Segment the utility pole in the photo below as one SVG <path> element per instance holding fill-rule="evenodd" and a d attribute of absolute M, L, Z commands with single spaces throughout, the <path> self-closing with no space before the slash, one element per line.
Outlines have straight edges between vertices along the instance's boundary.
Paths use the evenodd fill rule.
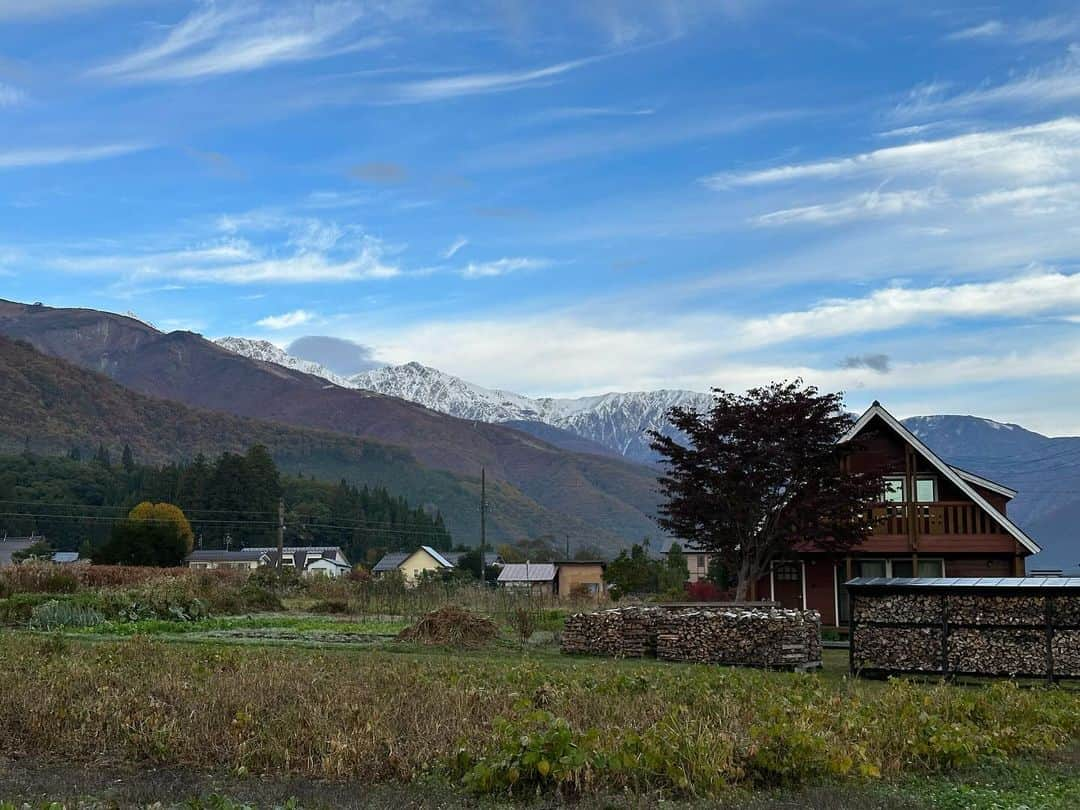
<path fill-rule="evenodd" d="M 486 491 L 486 469 L 482 467 L 481 488 L 480 515 L 480 578 L 482 586 L 486 584 L 485 548 L 486 544 L 486 514 L 487 510 Z"/>
<path fill-rule="evenodd" d="M 279 570 L 282 566 L 284 542 L 285 520 L 285 503 L 283 497 L 279 499 L 277 538 L 277 555 L 276 566 Z"/>
<path fill-rule="evenodd" d="M 569 535 L 567 532 L 565 535 L 565 558 L 568 562 L 571 559 L 570 554 L 570 542 Z"/>

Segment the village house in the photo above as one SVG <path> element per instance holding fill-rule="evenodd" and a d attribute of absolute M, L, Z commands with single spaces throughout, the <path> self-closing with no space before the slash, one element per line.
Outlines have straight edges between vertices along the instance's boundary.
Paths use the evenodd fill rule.
<path fill-rule="evenodd" d="M 468 552 L 439 551 L 430 546 L 422 546 L 413 552 L 392 552 L 384 555 L 372 569 L 372 575 L 381 576 L 393 571 L 399 571 L 407 584 L 414 584 L 427 572 L 434 572 L 450 570 L 458 566 Z M 500 566 L 502 561 L 498 554 L 493 552 L 484 552 L 485 567 Z"/>
<path fill-rule="evenodd" d="M 861 545 L 840 556 L 822 553 L 811 547 L 798 548 L 791 558 L 775 563 L 769 576 L 756 583 L 756 597 L 776 601 L 784 606 L 818 610 L 825 626 L 846 626 L 850 617 L 844 583 L 856 577 L 975 577 L 992 578 L 1025 576 L 1027 557 L 1040 551 L 1040 546 L 1007 517 L 1007 505 L 1017 491 L 946 463 L 876 401 L 856 422 L 841 441 L 855 441 L 860 447 L 845 462 L 853 472 L 883 472 L 886 483 L 881 503 L 872 509 L 873 533 Z"/>
<path fill-rule="evenodd" d="M 318 575 L 337 577 L 349 572 L 352 568 L 340 547 L 287 547 L 282 550 L 281 567 L 292 569 L 309 576 Z M 253 547 L 236 551 L 214 550 L 195 550 L 184 559 L 189 568 L 206 570 L 224 568 L 253 569 L 264 566 L 276 566 L 278 551 L 276 547 Z"/>
<path fill-rule="evenodd" d="M 876 401 L 856 422 L 841 441 L 856 441 L 860 448 L 845 460 L 852 471 L 884 473 L 885 487 L 881 503 L 872 509 L 873 531 L 866 541 L 842 555 L 827 554 L 812 547 L 798 547 L 788 558 L 774 563 L 770 575 L 753 584 L 751 598 L 779 602 L 783 607 L 819 610 L 825 627 L 845 627 L 848 622 L 848 600 L 843 583 L 857 577 L 1024 577 L 1027 558 L 1041 548 L 1007 517 L 1007 505 L 1017 491 L 945 462 Z M 691 546 L 684 547 L 691 583 L 707 578 L 708 554 Z"/>

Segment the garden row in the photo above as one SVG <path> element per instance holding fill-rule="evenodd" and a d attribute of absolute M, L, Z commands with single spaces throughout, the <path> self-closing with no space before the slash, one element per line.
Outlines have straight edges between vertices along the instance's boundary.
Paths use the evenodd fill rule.
<path fill-rule="evenodd" d="M 591 613 L 579 613 L 568 618 L 562 636 L 562 650 L 568 653 L 623 657 L 654 656 L 662 660 L 780 668 L 803 668 L 821 666 L 821 621 L 818 612 L 767 608 L 728 608 L 708 609 L 635 606 Z"/>

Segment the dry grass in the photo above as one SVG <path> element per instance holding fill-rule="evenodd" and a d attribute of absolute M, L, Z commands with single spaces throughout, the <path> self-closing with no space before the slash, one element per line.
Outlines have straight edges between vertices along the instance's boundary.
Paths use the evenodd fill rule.
<path fill-rule="evenodd" d="M 401 640 L 459 648 L 474 648 L 482 646 L 494 640 L 498 634 L 498 627 L 495 622 L 488 618 L 457 607 L 445 607 L 427 614 L 413 625 L 402 630 L 397 637 Z"/>
<path fill-rule="evenodd" d="M 28 561 L 18 565 L 0 566 L 0 594 L 74 592 L 81 589 L 122 588 L 141 586 L 176 580 L 187 580 L 199 577 L 210 577 L 218 581 L 239 586 L 247 577 L 247 571 L 221 569 L 201 572 L 184 567 L 168 568 L 129 566 L 114 566 L 83 564 L 60 565 L 43 561 Z"/>
<path fill-rule="evenodd" d="M 202 770 L 223 768 L 250 773 L 380 783 L 462 774 L 462 768 L 520 767 L 512 752 L 526 739 L 540 750 L 569 750 L 583 761 L 560 783 L 557 770 L 537 785 L 584 792 L 656 790 L 698 796 L 718 795 L 734 784 L 789 783 L 933 772 L 1060 747 L 1080 732 L 1080 697 L 1060 690 L 1022 690 L 1006 684 L 977 689 L 941 685 L 838 683 L 817 677 L 650 663 L 539 661 L 511 655 L 318 652 L 267 648 L 170 645 L 137 640 L 86 645 L 50 638 L 9 635 L 0 646 L 0 679 L 33 687 L 9 689 L 0 703 L 0 754 L 26 754 L 82 762 L 119 761 Z"/>

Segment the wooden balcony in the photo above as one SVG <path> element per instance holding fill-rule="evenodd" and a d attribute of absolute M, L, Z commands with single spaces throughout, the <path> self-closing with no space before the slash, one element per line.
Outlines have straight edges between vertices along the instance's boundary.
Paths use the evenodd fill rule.
<path fill-rule="evenodd" d="M 914 533 L 917 537 L 996 535 L 1005 534 L 1004 530 L 987 514 L 972 502 L 932 502 L 913 504 L 886 504 L 872 509 L 874 527 L 873 534 L 887 536 L 909 536 L 909 522 L 914 514 Z"/>

